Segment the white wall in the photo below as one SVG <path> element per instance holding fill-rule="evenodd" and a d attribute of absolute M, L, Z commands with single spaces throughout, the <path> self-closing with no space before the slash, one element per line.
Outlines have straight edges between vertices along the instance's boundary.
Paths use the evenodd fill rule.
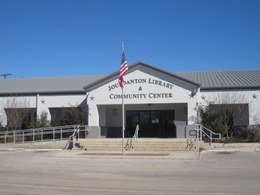
<path fill-rule="evenodd" d="M 86 99 L 86 95 L 59 95 L 55 94 L 51 95 L 43 95 L 39 94 L 38 97 L 38 106 L 37 113 L 38 117 L 42 112 L 47 112 L 48 114 L 48 120 L 52 119 L 51 118 L 49 108 L 54 107 L 74 107 L 78 106 Z"/>
<path fill-rule="evenodd" d="M 5 111 L 3 110 L 6 108 L 13 108 L 17 107 L 22 108 L 36 108 L 37 112 L 37 117 L 38 115 L 39 117 L 42 112 L 47 112 L 48 114 L 48 120 L 51 120 L 51 117 L 49 109 L 51 107 L 71 107 L 80 105 L 86 98 L 86 95 L 59 95 L 55 94 L 51 95 L 47 95 L 35 94 L 37 95 L 23 96 L 16 96 L 0 97 L 0 120 L 4 126 L 7 124 L 7 120 Z"/>
<path fill-rule="evenodd" d="M 252 125 L 260 124 L 260 90 L 238 90 L 234 91 L 220 91 L 202 92 L 200 95 L 199 100 L 200 104 L 205 105 L 209 103 L 210 102 L 214 104 L 248 104 L 249 112 L 249 124 Z M 205 100 L 202 99 L 203 95 L 205 99 Z"/>
<path fill-rule="evenodd" d="M 106 113 L 106 126 L 111 127 L 122 127 L 122 106 L 120 105 L 115 105 L 111 106 L 107 106 Z"/>

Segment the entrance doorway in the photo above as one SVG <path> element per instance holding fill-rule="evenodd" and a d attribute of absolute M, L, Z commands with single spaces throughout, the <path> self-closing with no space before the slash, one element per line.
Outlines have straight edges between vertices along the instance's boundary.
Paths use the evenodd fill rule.
<path fill-rule="evenodd" d="M 174 110 L 153 110 L 151 111 L 128 111 L 126 112 L 127 118 L 127 126 L 126 128 L 127 132 L 127 136 L 131 137 L 134 133 L 137 124 L 139 124 L 139 137 L 154 137 L 169 138 L 167 137 L 175 138 L 176 136 L 176 129 L 173 122 L 175 118 L 175 114 Z"/>

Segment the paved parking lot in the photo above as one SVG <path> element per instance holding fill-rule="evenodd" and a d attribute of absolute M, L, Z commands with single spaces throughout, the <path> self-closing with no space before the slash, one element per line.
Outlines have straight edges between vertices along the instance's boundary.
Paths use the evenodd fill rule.
<path fill-rule="evenodd" d="M 175 159 L 157 156 L 152 158 L 145 156 L 131 156 L 123 157 L 116 155 L 105 156 L 89 155 L 82 155 L 82 151 L 40 150 L 0 150 L 0 194 L 24 195 L 53 194 L 92 194 L 96 195 L 101 194 L 176 194 L 184 195 L 189 194 L 218 194 L 222 195 L 227 194 L 260 194 L 260 152 L 252 150 L 248 151 L 230 150 L 220 151 L 202 152 L 199 160 Z"/>

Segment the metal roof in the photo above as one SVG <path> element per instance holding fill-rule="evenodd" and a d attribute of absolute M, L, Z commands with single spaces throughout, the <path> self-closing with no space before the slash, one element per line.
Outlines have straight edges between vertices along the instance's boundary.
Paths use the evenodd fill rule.
<path fill-rule="evenodd" d="M 260 88 L 260 70 L 250 70 L 248 71 L 242 70 L 240 71 L 225 71 L 203 72 L 184 72 L 174 73 L 176 74 L 187 79 L 197 82 L 201 84 L 201 89 L 204 90 L 225 89 L 245 89 Z"/>
<path fill-rule="evenodd" d="M 58 77 L 56 78 L 30 78 L 10 79 L 0 80 L 0 95 L 23 94 L 50 93 L 85 93 L 83 86 L 92 85 L 112 76 L 118 73 L 114 73 L 110 75 L 86 76 Z M 180 72 L 172 74 L 173 73 L 168 72 L 169 75 L 175 76 L 182 78 L 187 81 L 200 84 L 201 86 L 201 90 L 228 89 L 260 89 L 260 70 L 252 70 L 250 71 L 227 71 L 205 72 Z M 152 66 L 145 64 L 139 63 L 148 67 L 153 68 L 157 71 L 163 71 Z M 137 66 L 137 62 L 133 67 Z M 163 72 L 167 73 L 166 71 Z"/>
<path fill-rule="evenodd" d="M 25 94 L 46 93 L 85 93 L 85 91 L 82 87 L 86 85 L 86 83 L 91 83 L 104 77 L 104 76 L 100 75 L 98 76 L 74 76 L 68 77 L 46 78 L 30 78 L 10 79 L 0 80 L 0 94 Z"/>

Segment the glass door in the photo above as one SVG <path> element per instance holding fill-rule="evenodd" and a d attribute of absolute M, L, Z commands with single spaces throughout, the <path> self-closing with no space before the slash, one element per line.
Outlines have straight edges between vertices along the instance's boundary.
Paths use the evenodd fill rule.
<path fill-rule="evenodd" d="M 166 110 L 162 111 L 163 118 L 162 127 L 163 125 L 162 137 L 169 138 L 176 138 L 176 130 L 173 120 L 174 122 L 175 117 L 175 113 L 174 110 Z"/>
<path fill-rule="evenodd" d="M 151 111 L 127 111 L 127 120 L 126 135 L 131 138 L 134 134 L 135 130 L 137 124 L 139 124 L 139 137 L 165 137 L 163 138 L 172 137 L 176 137 L 176 132 L 175 127 L 173 122 L 174 120 L 175 115 L 174 110 L 155 110 Z"/>

